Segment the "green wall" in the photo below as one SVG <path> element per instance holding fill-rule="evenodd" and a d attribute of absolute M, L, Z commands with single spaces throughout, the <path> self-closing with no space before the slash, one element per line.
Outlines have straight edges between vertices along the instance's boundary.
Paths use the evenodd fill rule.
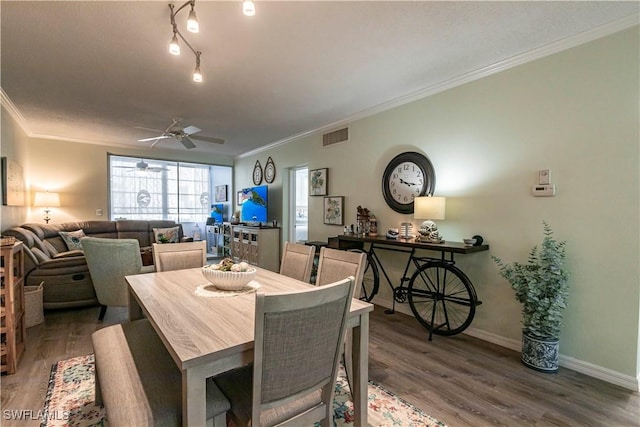
<path fill-rule="evenodd" d="M 438 222 L 443 237 L 454 241 L 480 233 L 491 246 L 490 252 L 457 257 L 458 265 L 469 274 L 483 302 L 468 333 L 513 348 L 519 348 L 521 312 L 508 283 L 500 278 L 489 254 L 511 261 L 524 261 L 531 247 L 542 240 L 542 220 L 552 225 L 558 239 L 568 241 L 568 267 L 571 271 L 570 294 L 561 341 L 561 364 L 637 390 L 639 370 L 640 245 L 639 108 L 639 27 L 634 28 L 486 77 L 349 124 L 350 141 L 323 148 L 320 134 L 310 136 L 236 160 L 235 179 L 237 189 L 251 185 L 251 171 L 257 158 L 263 166 L 270 155 L 278 168 L 276 180 L 270 187 L 270 218 L 286 222 L 287 169 L 303 165 L 313 168 L 329 168 L 329 194 L 345 196 L 346 224 L 354 223 L 358 204 L 367 207 L 376 215 L 381 232 L 404 221 L 420 224 L 409 215 L 399 215 L 386 206 L 381 191 L 381 177 L 387 162 L 397 154 L 411 149 L 428 155 L 436 170 L 436 195 L 447 196 L 446 219 Z M 322 224 L 322 197 L 310 197 L 309 240 L 325 240 L 342 232 L 342 227 Z M 539 198 L 530 196 L 539 169 L 550 169 L 552 181 L 558 187 L 557 197 Z M 394 277 L 400 277 L 403 259 L 388 256 L 384 262 L 392 267 Z M 375 302 L 388 306 L 391 294 L 384 291 Z"/>

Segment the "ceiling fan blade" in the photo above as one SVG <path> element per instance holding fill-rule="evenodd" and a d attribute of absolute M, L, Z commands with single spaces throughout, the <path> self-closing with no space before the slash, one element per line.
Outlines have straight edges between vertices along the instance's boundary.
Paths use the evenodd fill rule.
<path fill-rule="evenodd" d="M 146 170 L 153 172 L 160 172 L 164 170 L 168 170 L 167 168 L 157 167 L 148 167 Z"/>
<path fill-rule="evenodd" d="M 148 138 L 140 139 L 139 138 L 138 142 L 145 142 L 149 141 L 162 139 L 171 138 L 171 136 L 167 135 L 163 135 L 161 136 L 157 136 Z"/>
<path fill-rule="evenodd" d="M 189 136 L 196 133 L 201 132 L 201 129 L 198 128 L 194 126 L 188 126 L 183 129 L 183 133 L 184 133 Z"/>
<path fill-rule="evenodd" d="M 166 139 L 166 137 L 160 137 L 156 138 L 154 142 L 151 144 L 149 148 L 154 148 L 158 143 L 161 139 Z"/>
<path fill-rule="evenodd" d="M 191 135 L 192 140 L 193 139 L 220 144 L 224 144 L 225 140 L 223 139 L 211 137 L 201 136 Z"/>
<path fill-rule="evenodd" d="M 138 126 L 133 127 L 136 129 L 146 130 L 158 133 L 162 133 L 162 130 L 150 128 Z"/>
<path fill-rule="evenodd" d="M 190 149 L 196 148 L 196 145 L 186 136 L 182 136 L 184 137 L 180 138 L 180 142 L 182 143 L 185 148 Z"/>

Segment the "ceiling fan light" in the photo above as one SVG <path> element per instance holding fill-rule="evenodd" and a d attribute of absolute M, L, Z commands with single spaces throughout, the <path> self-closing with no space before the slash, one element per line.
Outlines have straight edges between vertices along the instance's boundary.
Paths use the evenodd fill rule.
<path fill-rule="evenodd" d="M 176 34 L 174 33 L 169 46 L 169 52 L 173 55 L 180 55 L 180 46 L 179 46 Z"/>
<path fill-rule="evenodd" d="M 189 14 L 187 22 L 187 30 L 193 33 L 198 33 L 199 31 L 199 25 L 193 5 Z"/>
<path fill-rule="evenodd" d="M 243 14 L 246 16 L 254 16 L 255 14 L 255 5 L 253 1 L 254 0 L 244 0 L 243 3 Z"/>

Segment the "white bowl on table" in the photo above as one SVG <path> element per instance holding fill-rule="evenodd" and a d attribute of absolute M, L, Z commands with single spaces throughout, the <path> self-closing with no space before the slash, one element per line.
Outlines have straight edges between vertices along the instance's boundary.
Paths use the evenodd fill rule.
<path fill-rule="evenodd" d="M 225 290 L 239 290 L 244 288 L 252 280 L 253 280 L 256 274 L 256 268 L 250 267 L 246 272 L 240 272 L 216 270 L 207 267 L 210 267 L 205 265 L 202 269 L 202 273 L 207 280 L 218 289 Z"/>

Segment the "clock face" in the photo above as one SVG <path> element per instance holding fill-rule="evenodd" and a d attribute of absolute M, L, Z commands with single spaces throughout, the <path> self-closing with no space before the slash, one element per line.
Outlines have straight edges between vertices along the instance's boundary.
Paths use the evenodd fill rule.
<path fill-rule="evenodd" d="M 254 185 L 259 185 L 262 181 L 263 177 L 263 173 L 262 168 L 259 162 L 260 161 L 256 161 L 253 172 L 253 179 Z"/>
<path fill-rule="evenodd" d="M 407 152 L 399 155 L 390 161 L 385 170 L 382 183 L 383 189 L 383 194 L 386 202 L 392 209 L 400 213 L 412 213 L 414 209 L 414 198 L 420 196 L 432 194 L 435 187 L 435 174 L 431 163 L 424 155 L 414 152 Z"/>

